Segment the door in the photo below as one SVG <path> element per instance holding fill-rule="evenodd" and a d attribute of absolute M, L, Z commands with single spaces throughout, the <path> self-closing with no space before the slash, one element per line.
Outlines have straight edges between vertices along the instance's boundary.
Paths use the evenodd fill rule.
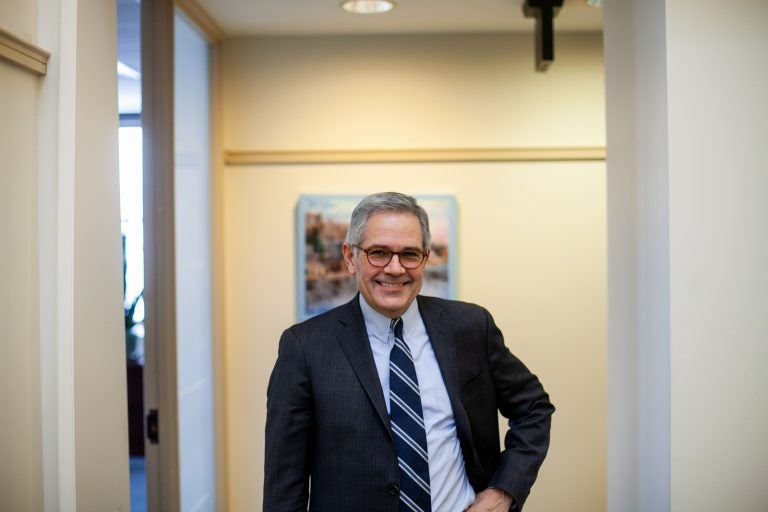
<path fill-rule="evenodd" d="M 177 15 L 172 0 L 158 0 L 154 2 L 142 2 L 142 123 L 144 131 L 145 360 L 144 401 L 148 422 L 146 448 L 147 505 L 150 512 L 213 511 L 216 507 L 212 294 L 210 122 L 210 45 L 187 20 Z"/>

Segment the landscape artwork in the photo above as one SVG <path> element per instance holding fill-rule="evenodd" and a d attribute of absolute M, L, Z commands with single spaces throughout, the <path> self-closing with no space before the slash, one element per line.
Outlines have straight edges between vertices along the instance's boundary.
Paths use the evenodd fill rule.
<path fill-rule="evenodd" d="M 355 278 L 348 273 L 343 261 L 342 248 L 352 211 L 363 195 L 301 195 L 297 207 L 297 316 L 300 321 L 311 317 L 349 301 L 356 293 Z M 414 195 L 418 202 L 428 212 L 432 237 L 431 251 L 425 267 L 421 294 L 445 298 L 455 298 L 456 232 L 456 207 L 454 195 Z"/>

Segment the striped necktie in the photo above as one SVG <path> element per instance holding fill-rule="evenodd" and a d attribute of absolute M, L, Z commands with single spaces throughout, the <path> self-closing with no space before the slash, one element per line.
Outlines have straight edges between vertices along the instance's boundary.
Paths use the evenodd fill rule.
<path fill-rule="evenodd" d="M 418 381 L 410 349 L 403 339 L 403 325 L 402 318 L 396 318 L 390 323 L 396 340 L 390 354 L 390 414 L 391 426 L 394 437 L 400 472 L 400 512 L 431 512 L 429 468 L 426 435 Z"/>

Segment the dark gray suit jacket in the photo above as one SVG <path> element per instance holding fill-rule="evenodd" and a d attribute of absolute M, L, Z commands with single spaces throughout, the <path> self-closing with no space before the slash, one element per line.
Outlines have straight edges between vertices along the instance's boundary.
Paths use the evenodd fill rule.
<path fill-rule="evenodd" d="M 332 512 L 396 512 L 398 508 L 398 467 L 385 402 L 357 297 L 347 304 L 287 329 L 281 337 L 278 358 L 269 381 L 265 449 L 264 512 L 307 511 Z M 537 378 L 505 347 L 502 336 L 487 310 L 472 304 L 420 296 L 417 301 L 450 398 L 466 469 L 471 484 L 477 493 L 490 486 L 505 490 L 516 499 L 521 509 L 549 447 L 550 415 L 555 411 Z M 498 411 L 510 421 L 501 451 L 498 427 Z"/>

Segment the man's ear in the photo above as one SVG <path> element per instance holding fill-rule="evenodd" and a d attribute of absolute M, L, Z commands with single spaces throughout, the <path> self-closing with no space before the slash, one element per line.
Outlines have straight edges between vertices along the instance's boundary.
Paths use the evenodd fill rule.
<path fill-rule="evenodd" d="M 346 268 L 349 273 L 353 275 L 355 274 L 355 270 L 354 251 L 353 247 L 352 247 L 345 242 L 342 246 L 342 251 Z"/>

